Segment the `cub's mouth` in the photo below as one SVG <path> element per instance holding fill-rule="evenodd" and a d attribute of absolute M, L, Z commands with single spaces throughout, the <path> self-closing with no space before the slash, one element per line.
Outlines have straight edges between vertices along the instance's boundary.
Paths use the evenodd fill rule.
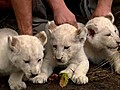
<path fill-rule="evenodd" d="M 119 48 L 120 50 L 120 47 L 119 46 L 113 47 L 109 47 L 109 46 L 106 48 L 111 49 L 118 49 Z"/>
<path fill-rule="evenodd" d="M 60 60 L 61 61 L 57 60 L 57 64 L 60 65 L 65 65 L 69 62 L 67 62 L 62 59 Z"/>
<path fill-rule="evenodd" d="M 120 54 L 120 45 L 117 50 Z"/>

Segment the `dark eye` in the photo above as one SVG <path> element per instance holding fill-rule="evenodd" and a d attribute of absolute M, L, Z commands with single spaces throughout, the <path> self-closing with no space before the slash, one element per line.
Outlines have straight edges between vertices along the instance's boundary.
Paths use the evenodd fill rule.
<path fill-rule="evenodd" d="M 58 45 L 53 45 L 53 49 L 54 47 L 56 50 L 57 46 Z"/>
<path fill-rule="evenodd" d="M 113 31 L 116 33 L 117 33 L 117 30 Z"/>
<path fill-rule="evenodd" d="M 70 46 L 64 46 L 64 49 L 69 49 Z"/>
<path fill-rule="evenodd" d="M 110 36 L 112 34 L 106 34 L 106 36 Z"/>
<path fill-rule="evenodd" d="M 30 61 L 23 61 L 26 63 L 30 63 Z"/>
<path fill-rule="evenodd" d="M 42 60 L 40 59 L 37 61 L 40 62 Z"/>
<path fill-rule="evenodd" d="M 80 38 L 80 42 L 84 41 L 84 38 Z"/>

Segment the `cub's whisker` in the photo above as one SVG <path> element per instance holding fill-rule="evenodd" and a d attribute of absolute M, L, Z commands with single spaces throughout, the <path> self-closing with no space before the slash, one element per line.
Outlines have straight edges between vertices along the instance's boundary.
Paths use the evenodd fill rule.
<path fill-rule="evenodd" d="M 109 63 L 109 61 L 104 61 L 102 62 L 96 66 L 94 67 L 92 71 L 95 71 L 99 69 L 105 65 Z"/>
<path fill-rule="evenodd" d="M 113 61 L 118 58 L 119 53 L 117 52 L 116 51 L 113 55 L 112 54 L 110 58 L 109 56 L 106 60 L 104 60 L 96 66 L 91 70 L 93 72 L 98 70 L 102 67 L 109 63 L 110 63 L 110 67 L 107 68 L 108 71 L 111 67 L 111 70 L 113 73 L 114 69 L 113 71 L 114 67 L 113 69 L 114 63 Z"/>

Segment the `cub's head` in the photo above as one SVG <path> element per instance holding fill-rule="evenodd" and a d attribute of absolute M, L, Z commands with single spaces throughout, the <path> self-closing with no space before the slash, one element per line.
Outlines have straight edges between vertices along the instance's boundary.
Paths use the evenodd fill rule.
<path fill-rule="evenodd" d="M 75 56 L 80 50 L 82 46 L 83 48 L 84 43 L 86 39 L 87 31 L 86 29 L 81 29 L 81 30 L 76 28 L 73 26 L 69 24 L 64 24 L 57 26 L 55 25 L 53 21 L 51 22 L 49 22 L 49 24 L 48 28 L 50 32 L 51 36 L 50 38 L 50 42 L 51 42 L 54 54 L 58 64 L 60 65 L 64 65 L 68 63 L 69 63 L 71 58 L 75 57 Z"/>
<path fill-rule="evenodd" d="M 24 35 L 14 36 L 9 36 L 8 39 L 9 56 L 9 58 L 14 66 L 16 66 L 16 67 L 24 72 L 26 76 L 26 77 L 30 78 L 28 77 L 33 77 L 40 73 L 41 71 L 40 69 L 43 61 L 44 53 L 43 55 L 44 47 L 43 47 L 47 41 L 47 37 L 45 33 L 45 31 L 44 33 L 43 31 L 39 33 L 35 36 Z"/>
<path fill-rule="evenodd" d="M 110 53 L 111 52 L 116 51 L 117 47 L 118 48 L 120 41 L 118 30 L 114 24 L 113 26 L 114 18 L 112 14 L 107 15 L 109 16 L 101 17 L 96 17 L 92 19 L 87 22 L 86 27 L 88 29 L 88 33 L 87 40 L 90 45 L 99 50 L 104 50 L 108 52 L 109 55 Z"/>

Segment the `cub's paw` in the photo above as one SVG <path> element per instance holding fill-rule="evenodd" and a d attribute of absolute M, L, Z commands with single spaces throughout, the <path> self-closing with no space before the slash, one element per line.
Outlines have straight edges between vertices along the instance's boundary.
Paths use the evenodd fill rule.
<path fill-rule="evenodd" d="M 48 77 L 45 73 L 41 73 L 35 77 L 30 79 L 33 83 L 37 83 L 42 84 L 46 82 L 47 82 Z"/>
<path fill-rule="evenodd" d="M 88 83 L 88 77 L 84 75 L 80 75 L 74 74 L 71 79 L 72 79 L 73 82 L 77 84 L 84 84 Z"/>
<path fill-rule="evenodd" d="M 22 82 L 19 81 L 17 82 L 9 82 L 10 89 L 15 90 L 27 89 L 26 88 L 26 84 L 25 83 L 21 81 Z"/>
<path fill-rule="evenodd" d="M 120 66 L 116 68 L 115 71 L 119 74 L 120 74 Z"/>
<path fill-rule="evenodd" d="M 73 73 L 71 70 L 63 70 L 58 74 L 63 74 L 64 73 L 68 74 L 68 77 L 71 78 Z"/>

